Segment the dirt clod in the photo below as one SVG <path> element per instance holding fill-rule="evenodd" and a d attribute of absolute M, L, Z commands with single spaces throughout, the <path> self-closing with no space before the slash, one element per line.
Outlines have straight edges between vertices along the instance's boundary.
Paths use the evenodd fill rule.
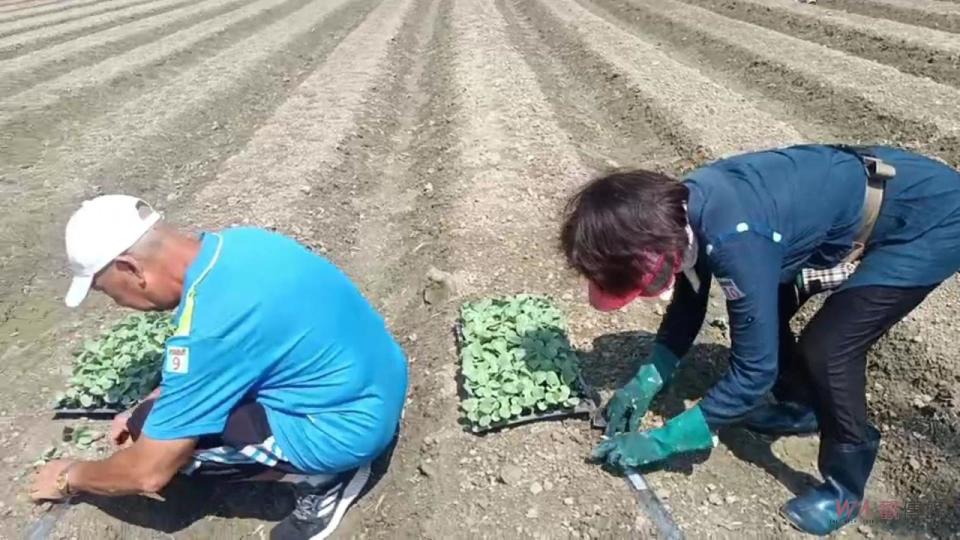
<path fill-rule="evenodd" d="M 520 467 L 510 464 L 502 466 L 498 477 L 501 482 L 508 485 L 515 485 L 521 482 L 523 475 L 523 471 Z"/>
<path fill-rule="evenodd" d="M 423 462 L 417 467 L 422 475 L 428 478 L 434 478 L 437 474 L 437 470 L 435 466 L 430 463 Z"/>

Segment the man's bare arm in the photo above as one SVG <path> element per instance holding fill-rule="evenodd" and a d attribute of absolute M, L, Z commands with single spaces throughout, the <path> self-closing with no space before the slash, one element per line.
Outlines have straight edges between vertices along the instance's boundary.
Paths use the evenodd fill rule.
<path fill-rule="evenodd" d="M 196 446 L 196 439 L 154 440 L 141 433 L 140 437 L 131 447 L 120 450 L 104 461 L 78 462 L 70 469 L 68 477 L 71 490 L 82 491 L 111 496 L 142 493 L 154 493 L 162 489 L 183 466 L 189 461 Z"/>

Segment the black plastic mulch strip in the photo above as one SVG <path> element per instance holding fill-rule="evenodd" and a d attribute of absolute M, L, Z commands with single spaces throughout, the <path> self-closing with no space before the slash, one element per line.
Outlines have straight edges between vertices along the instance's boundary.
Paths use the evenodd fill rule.
<path fill-rule="evenodd" d="M 662 539 L 671 540 L 683 540 L 685 537 L 671 515 L 640 473 L 630 470 L 626 476 L 627 483 L 634 492 L 635 496 L 644 512 L 650 517 L 659 531 Z"/>
<path fill-rule="evenodd" d="M 55 418 L 93 418 L 97 419 L 112 418 L 124 411 L 122 409 L 108 408 L 76 408 L 56 407 L 53 409 Z"/>
<path fill-rule="evenodd" d="M 57 523 L 70 508 L 72 502 L 68 501 L 55 503 L 26 528 L 24 536 L 25 540 L 47 540 L 56 527 Z"/>

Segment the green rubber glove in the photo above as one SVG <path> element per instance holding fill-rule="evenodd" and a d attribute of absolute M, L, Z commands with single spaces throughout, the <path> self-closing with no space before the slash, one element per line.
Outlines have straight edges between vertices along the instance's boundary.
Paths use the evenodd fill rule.
<path fill-rule="evenodd" d="M 619 434 L 603 441 L 593 450 L 592 457 L 596 460 L 604 461 L 610 465 L 622 469 L 636 468 L 658 462 L 680 453 L 711 448 L 714 446 L 714 438 L 698 405 L 669 420 L 662 428 L 641 432 Z"/>
<path fill-rule="evenodd" d="M 606 436 L 611 437 L 618 433 L 627 431 L 631 432 L 636 431 L 652 400 L 667 381 L 669 381 L 679 361 L 678 357 L 663 345 L 655 344 L 646 362 L 632 379 L 615 393 L 609 402 L 606 409 L 607 417 Z"/>

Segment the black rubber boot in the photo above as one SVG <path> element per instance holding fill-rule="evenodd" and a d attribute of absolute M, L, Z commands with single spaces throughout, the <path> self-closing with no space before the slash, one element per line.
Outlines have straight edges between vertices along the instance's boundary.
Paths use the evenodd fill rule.
<path fill-rule="evenodd" d="M 742 424 L 745 428 L 755 432 L 770 435 L 806 435 L 816 433 L 818 429 L 818 423 L 812 408 L 796 402 L 787 401 L 761 405 L 749 413 Z"/>
<path fill-rule="evenodd" d="M 859 516 L 866 484 L 875 462 L 879 447 L 880 432 L 871 426 L 867 426 L 868 442 L 857 445 L 838 443 L 826 439 L 821 442 L 818 464 L 824 483 L 789 501 L 781 508 L 781 513 L 796 527 L 802 531 L 817 535 L 826 535 L 848 524 Z"/>

